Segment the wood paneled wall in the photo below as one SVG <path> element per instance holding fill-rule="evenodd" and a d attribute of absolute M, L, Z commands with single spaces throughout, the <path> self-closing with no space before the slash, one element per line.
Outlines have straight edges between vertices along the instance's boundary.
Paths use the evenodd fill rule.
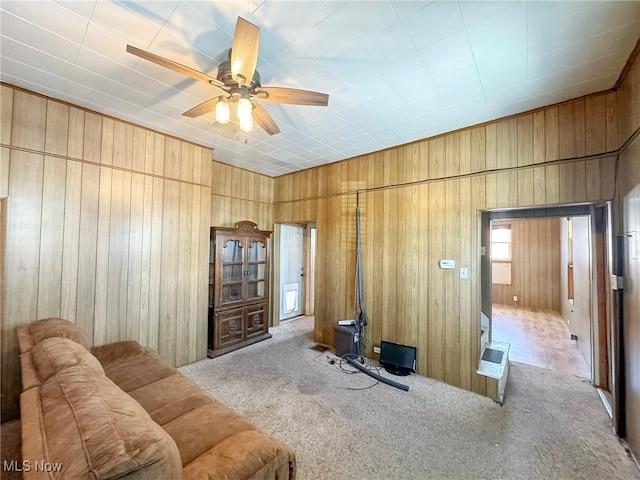
<path fill-rule="evenodd" d="M 598 267 L 591 264 L 592 246 L 593 237 L 590 217 L 581 216 L 571 217 L 572 229 L 571 249 L 572 254 L 570 254 L 568 238 L 568 220 L 563 217 L 561 229 L 562 234 L 561 259 L 561 282 L 559 289 L 561 296 L 561 305 L 560 312 L 571 333 L 577 336 L 577 346 L 589 369 L 592 368 L 594 354 L 591 343 L 597 339 L 598 331 L 591 331 L 597 323 L 592 314 L 594 302 L 597 302 L 596 293 L 593 284 L 594 270 Z M 567 266 L 571 263 L 573 267 L 573 301 L 569 301 L 568 276 Z"/>
<path fill-rule="evenodd" d="M 316 321 L 315 336 L 318 342 L 332 345 L 335 321 L 353 316 L 354 295 L 356 191 L 360 191 L 363 231 L 364 288 L 370 321 L 366 334 L 368 351 L 382 339 L 418 346 L 418 372 L 485 395 L 489 381 L 475 374 L 479 357 L 480 296 L 479 265 L 479 210 L 595 201 L 613 199 L 617 142 L 616 93 L 587 97 L 572 102 L 340 162 L 275 178 L 275 221 L 316 221 L 317 227 Z M 458 270 L 441 270 L 437 262 L 441 259 L 455 259 L 457 266 L 469 267 L 469 280 L 459 279 Z"/>
<path fill-rule="evenodd" d="M 560 312 L 560 218 L 537 218 L 524 220 L 510 220 L 512 243 L 512 285 L 492 284 L 492 303 L 507 305 L 513 305 L 513 295 L 518 297 L 517 306 L 525 308 L 550 310 Z"/>
<path fill-rule="evenodd" d="M 210 221 L 212 226 L 233 227 L 238 221 L 249 220 L 257 224 L 260 229 L 267 230 L 273 230 L 273 203 L 274 179 L 270 177 L 213 161 L 212 168 L 212 183 L 211 214 Z"/>
<path fill-rule="evenodd" d="M 616 233 L 631 233 L 633 237 L 627 237 L 625 243 L 625 260 L 624 265 L 625 281 L 624 298 L 626 409 L 626 439 L 637 458 L 640 458 L 640 133 L 640 59 L 637 55 L 617 93 L 619 97 L 620 111 L 618 118 L 621 146 L 630 141 L 620 156 L 620 169 L 615 212 L 617 228 Z"/>
<path fill-rule="evenodd" d="M 8 195 L 2 317 L 2 414 L 4 420 L 16 414 L 20 382 L 15 326 L 43 318 L 62 317 L 77 323 L 95 345 L 132 338 L 156 350 L 175 366 L 206 357 L 207 266 L 211 189 L 211 150 L 2 84 L 2 116 L 0 169 L 2 194 Z"/>

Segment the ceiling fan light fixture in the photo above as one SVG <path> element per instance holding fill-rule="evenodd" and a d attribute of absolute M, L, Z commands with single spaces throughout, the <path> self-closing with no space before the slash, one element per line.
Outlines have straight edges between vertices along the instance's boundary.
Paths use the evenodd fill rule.
<path fill-rule="evenodd" d="M 230 109 L 229 104 L 224 97 L 220 97 L 220 98 L 216 105 L 215 112 L 215 118 L 216 122 L 224 124 L 228 123 L 230 120 Z"/>
<path fill-rule="evenodd" d="M 237 106 L 237 116 L 240 121 L 248 121 L 248 119 L 252 117 L 252 105 L 250 100 L 246 97 L 242 97 L 238 99 Z"/>
<path fill-rule="evenodd" d="M 239 116 L 239 119 L 238 117 L 240 130 L 244 131 L 245 132 L 251 132 L 253 129 L 253 117 L 251 113 L 245 118 Z"/>

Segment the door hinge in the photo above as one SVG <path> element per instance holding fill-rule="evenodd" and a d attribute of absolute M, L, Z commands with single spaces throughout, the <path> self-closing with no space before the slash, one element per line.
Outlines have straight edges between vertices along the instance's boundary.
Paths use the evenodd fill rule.
<path fill-rule="evenodd" d="M 610 277 L 611 288 L 614 290 L 623 290 L 624 288 L 624 276 L 612 275 Z"/>

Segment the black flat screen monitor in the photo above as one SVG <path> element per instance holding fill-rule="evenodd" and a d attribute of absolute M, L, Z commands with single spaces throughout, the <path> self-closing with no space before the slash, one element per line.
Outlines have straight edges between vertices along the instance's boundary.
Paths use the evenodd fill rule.
<path fill-rule="evenodd" d="M 384 367 L 386 371 L 394 375 L 405 376 L 415 371 L 417 351 L 415 347 L 402 345 L 391 342 L 381 341 L 380 350 L 380 364 Z"/>

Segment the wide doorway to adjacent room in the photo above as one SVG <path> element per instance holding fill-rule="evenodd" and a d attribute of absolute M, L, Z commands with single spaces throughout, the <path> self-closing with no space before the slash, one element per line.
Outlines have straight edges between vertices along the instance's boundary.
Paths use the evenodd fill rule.
<path fill-rule="evenodd" d="M 615 363 L 615 328 L 610 277 L 611 273 L 612 251 L 610 204 L 604 203 L 499 210 L 480 212 L 481 248 L 480 256 L 481 276 L 481 343 L 509 344 L 509 360 L 584 378 L 597 388 L 607 407 L 611 411 Z"/>
<path fill-rule="evenodd" d="M 509 360 L 583 377 L 591 381 L 592 353 L 591 310 L 592 310 L 590 248 L 590 233 L 589 216 L 576 217 L 493 220 L 491 226 L 492 295 L 492 341 L 510 343 Z M 577 239 L 572 235 L 575 224 Z M 574 271 L 580 276 L 576 282 Z"/>

